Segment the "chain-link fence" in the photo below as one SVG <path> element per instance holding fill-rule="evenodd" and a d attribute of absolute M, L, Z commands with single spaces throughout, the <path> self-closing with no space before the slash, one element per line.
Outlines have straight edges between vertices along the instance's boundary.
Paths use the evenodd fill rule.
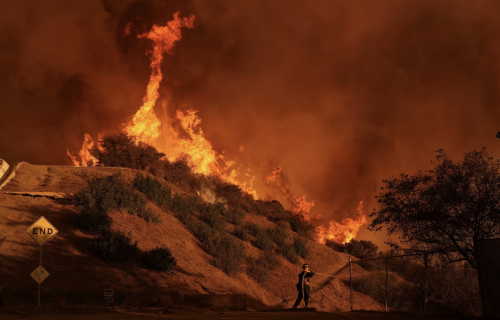
<path fill-rule="evenodd" d="M 436 254 L 420 254 L 418 255 L 408 255 L 390 256 L 373 259 L 351 261 L 349 265 L 349 278 L 343 281 L 350 287 L 350 294 L 351 310 L 408 311 L 414 312 L 451 313 L 477 316 L 481 314 L 481 305 L 477 273 L 468 263 L 462 262 L 450 263 L 445 256 Z"/>

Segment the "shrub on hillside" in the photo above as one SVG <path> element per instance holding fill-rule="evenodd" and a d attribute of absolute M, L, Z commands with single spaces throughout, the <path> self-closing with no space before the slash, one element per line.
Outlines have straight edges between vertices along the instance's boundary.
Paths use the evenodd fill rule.
<path fill-rule="evenodd" d="M 188 192 L 193 192 L 199 189 L 200 181 L 200 176 L 194 173 L 186 157 L 181 157 L 172 162 L 170 162 L 164 166 L 164 174 L 163 178 L 167 181 L 177 185 L 182 189 Z"/>
<path fill-rule="evenodd" d="M 150 269 L 161 271 L 171 272 L 176 265 L 176 260 L 169 249 L 165 247 L 157 247 L 156 248 L 143 252 L 143 259 L 146 266 Z"/>
<path fill-rule="evenodd" d="M 238 209 L 228 209 L 223 211 L 223 214 L 226 221 L 233 224 L 238 226 L 242 226 L 243 224 L 244 212 Z"/>
<path fill-rule="evenodd" d="M 236 228 L 234 232 L 235 236 L 246 242 L 249 242 L 250 240 L 250 236 L 248 232 L 245 228 L 239 227 L 240 228 Z"/>
<path fill-rule="evenodd" d="M 347 253 L 361 260 L 377 258 L 382 256 L 382 253 L 378 251 L 378 246 L 372 242 L 367 240 L 360 240 L 352 239 L 351 241 L 345 244 L 341 244 L 332 240 L 326 240 L 326 245 L 339 252 Z"/>
<path fill-rule="evenodd" d="M 136 255 L 137 251 L 137 242 L 131 245 L 131 239 L 123 234 L 119 232 L 115 231 L 109 231 L 102 234 L 97 238 L 90 243 L 90 245 L 93 251 L 107 261 L 117 262 L 120 261 L 124 261 Z"/>
<path fill-rule="evenodd" d="M 203 201 L 199 196 L 186 195 L 176 194 L 173 198 L 170 210 L 175 213 L 180 215 L 191 214 L 200 210 L 204 206 Z"/>
<path fill-rule="evenodd" d="M 256 236 L 259 230 L 261 230 L 260 226 L 258 224 L 251 222 L 247 222 L 245 225 L 245 227 L 252 236 Z"/>
<path fill-rule="evenodd" d="M 257 282 L 264 285 L 267 281 L 269 276 L 269 271 L 274 270 L 280 266 L 279 259 L 271 252 L 265 252 L 260 255 L 258 259 L 250 258 L 247 259 L 247 263 L 246 272 L 249 277 L 253 279 Z"/>
<path fill-rule="evenodd" d="M 269 201 L 261 200 L 255 200 L 255 212 L 260 215 L 267 217 L 270 221 L 275 221 L 290 219 L 294 215 L 289 211 L 284 209 L 280 202 L 276 200 Z"/>
<path fill-rule="evenodd" d="M 294 243 L 293 245 L 296 252 L 296 253 L 304 259 L 307 259 L 309 256 L 310 251 L 309 250 L 309 246 L 307 245 L 308 241 L 308 240 L 300 238 L 301 237 L 295 237 L 294 239 Z"/>
<path fill-rule="evenodd" d="M 210 254 L 214 257 L 212 264 L 226 272 L 227 274 L 232 275 L 236 274 L 240 272 L 241 265 L 245 257 L 245 253 L 243 244 L 231 235 L 226 234 L 222 234 L 215 237 L 210 245 Z"/>
<path fill-rule="evenodd" d="M 251 213 L 255 213 L 255 201 L 253 196 L 244 191 L 239 187 L 235 185 L 217 178 L 213 178 L 214 185 L 213 189 L 218 197 L 226 199 L 228 206 L 237 209 L 247 212 Z"/>
<path fill-rule="evenodd" d="M 145 194 L 147 198 L 155 203 L 160 207 L 170 207 L 172 198 L 171 190 L 168 186 L 164 186 L 161 182 L 154 178 L 148 176 L 144 177 L 141 173 L 137 173 L 133 183 L 134 188 Z"/>
<path fill-rule="evenodd" d="M 291 230 L 291 227 L 289 221 L 285 220 L 280 220 L 275 224 L 278 224 L 276 225 L 286 231 Z"/>
<path fill-rule="evenodd" d="M 138 212 L 138 216 L 147 222 L 155 225 L 159 225 L 162 221 L 159 215 L 154 213 L 153 212 L 150 208 L 147 208 L 147 209 L 139 213 Z"/>
<path fill-rule="evenodd" d="M 278 245 L 277 251 L 290 262 L 296 265 L 299 261 L 294 246 L 286 243 L 284 243 L 279 246 Z"/>
<path fill-rule="evenodd" d="M 123 133 L 112 135 L 107 135 L 99 142 L 102 148 L 102 151 L 96 146 L 91 150 L 91 154 L 98 159 L 100 165 L 111 167 L 125 167 L 135 169 L 144 170 L 156 163 L 166 155 L 159 152 L 153 147 L 141 142 L 137 142 L 134 137 L 129 136 Z"/>
<path fill-rule="evenodd" d="M 264 251 L 268 251 L 272 250 L 274 246 L 273 246 L 271 238 L 268 232 L 264 229 L 259 229 L 256 235 L 255 246 L 260 249 Z"/>
<path fill-rule="evenodd" d="M 253 258 L 249 257 L 248 259 L 247 257 L 246 268 L 246 273 L 250 278 L 254 280 L 258 283 L 262 285 L 266 283 L 268 279 L 269 275 L 269 270 L 264 266 L 261 263 L 258 259 Z"/>
<path fill-rule="evenodd" d="M 78 227 L 84 230 L 92 232 L 103 232 L 109 229 L 112 221 L 107 212 L 102 209 L 96 207 L 92 208 L 84 207 L 78 215 L 76 215 L 76 223 Z"/>
<path fill-rule="evenodd" d="M 306 220 L 302 219 L 300 216 L 296 215 L 289 219 L 290 224 L 293 231 L 297 232 L 298 236 L 309 238 L 307 239 L 315 240 L 316 236 L 316 226 L 315 226 Z"/>
<path fill-rule="evenodd" d="M 264 266 L 270 270 L 274 270 L 280 266 L 281 265 L 280 261 L 274 252 L 268 251 L 267 252 L 263 252 L 260 257 L 260 261 Z"/>
<path fill-rule="evenodd" d="M 214 179 L 215 187 L 215 192 L 217 196 L 226 199 L 228 204 L 236 207 L 240 207 L 243 199 L 244 192 L 238 186 L 228 182 L 216 178 Z"/>
<path fill-rule="evenodd" d="M 97 208 L 105 211 L 124 210 L 132 214 L 144 211 L 146 206 L 146 201 L 143 197 L 136 193 L 132 187 L 126 182 L 121 173 L 119 173 L 104 177 L 94 178 L 86 182 L 88 184 L 76 194 L 74 202 L 76 206 L 92 209 Z"/>
<path fill-rule="evenodd" d="M 226 231 L 226 225 L 225 221 L 221 217 L 225 210 L 226 210 L 223 203 L 219 202 L 215 202 L 212 204 L 208 203 L 204 205 L 200 211 L 202 220 L 209 224 L 213 228 L 219 231 Z"/>
<path fill-rule="evenodd" d="M 193 219 L 197 219 L 192 222 L 192 230 L 193 234 L 201 243 L 205 245 L 205 246 L 210 252 L 211 246 L 211 245 L 215 240 L 217 233 L 216 229 L 215 229 L 203 222 L 199 221 L 199 219 L 195 218 Z"/>
<path fill-rule="evenodd" d="M 278 245 L 279 245 L 285 242 L 288 237 L 288 233 L 283 229 L 278 226 L 273 227 L 275 228 L 271 228 L 271 227 L 267 229 L 267 233 L 268 233 L 272 241 Z"/>

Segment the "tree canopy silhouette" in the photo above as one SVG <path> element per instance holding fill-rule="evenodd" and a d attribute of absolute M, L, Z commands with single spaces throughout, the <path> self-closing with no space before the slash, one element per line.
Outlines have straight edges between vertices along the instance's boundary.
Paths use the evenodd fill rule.
<path fill-rule="evenodd" d="M 403 174 L 383 181 L 383 186 L 380 193 L 376 198 L 379 206 L 370 216 L 375 218 L 368 228 L 372 230 L 379 230 L 385 226 L 390 234 L 398 235 L 400 243 L 390 242 L 391 247 L 402 249 L 409 253 L 439 252 L 447 255 L 450 261 L 467 261 L 474 268 L 478 268 L 477 245 L 480 240 L 498 237 L 500 233 L 500 185 L 499 160 L 495 161 L 484 148 L 480 151 L 467 152 L 461 162 L 451 160 L 442 149 L 438 151 L 437 159 L 433 169 L 411 175 Z"/>

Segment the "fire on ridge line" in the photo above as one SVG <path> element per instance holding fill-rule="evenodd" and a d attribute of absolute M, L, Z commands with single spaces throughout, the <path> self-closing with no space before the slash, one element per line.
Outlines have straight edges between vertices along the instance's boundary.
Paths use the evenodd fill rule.
<path fill-rule="evenodd" d="M 194 28 L 195 15 L 180 18 L 180 13 L 176 12 L 171 20 L 164 26 L 153 25 L 152 29 L 147 33 L 137 35 L 138 38 L 147 38 L 154 42 L 152 50 L 148 51 L 150 58 L 151 75 L 143 101 L 142 105 L 123 130 L 127 135 L 136 137 L 136 142 L 144 142 L 167 154 L 170 161 L 174 161 L 180 156 L 186 156 L 189 164 L 195 173 L 216 176 L 225 181 L 236 185 L 257 200 L 258 196 L 256 190 L 252 187 L 256 176 L 249 173 L 250 169 L 244 174 L 249 180 L 245 181 L 239 180 L 241 164 L 238 168 L 234 167 L 235 161 L 228 160 L 221 154 L 216 152 L 199 127 L 201 120 L 193 109 L 185 112 L 177 110 L 176 117 L 184 131 L 188 134 L 189 139 L 179 138 L 178 134 L 172 127 L 167 124 L 167 130 L 161 130 L 161 122 L 157 117 L 154 111 L 154 107 L 159 96 L 159 88 L 163 75 L 161 71 L 161 65 L 164 53 L 170 54 L 176 42 L 181 39 L 181 28 Z M 319 243 L 325 243 L 327 239 L 342 243 L 346 243 L 355 237 L 361 225 L 367 223 L 362 200 L 358 208 L 359 219 L 353 220 L 348 218 L 343 220 L 342 224 L 332 221 L 328 222 L 330 227 L 320 226 L 316 228 Z M 280 178 L 283 173 L 282 167 L 276 167 L 268 177 L 263 177 L 265 184 L 277 187 L 292 207 L 291 212 L 310 222 L 310 210 L 314 205 L 314 201 L 308 202 L 304 196 L 298 198 L 294 196 Z M 75 166 L 98 165 L 98 160 L 91 155 L 90 151 L 94 146 L 94 141 L 89 134 L 85 133 L 82 147 L 78 154 L 81 159 L 81 163 L 67 148 L 67 154 Z M 169 142 L 168 146 L 157 141 L 161 135 Z M 131 22 L 125 26 L 125 34 L 130 35 Z M 99 142 L 103 137 L 102 131 L 97 138 Z M 97 148 L 102 150 L 98 141 Z"/>

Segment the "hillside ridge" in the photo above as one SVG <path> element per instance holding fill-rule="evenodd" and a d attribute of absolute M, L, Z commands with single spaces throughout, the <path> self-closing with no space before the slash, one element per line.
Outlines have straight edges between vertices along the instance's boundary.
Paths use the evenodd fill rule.
<path fill-rule="evenodd" d="M 211 257 L 203 250 L 199 241 L 170 211 L 161 209 L 148 200 L 147 206 L 163 220 L 161 224 L 153 225 L 136 216 L 121 212 L 110 212 L 113 230 L 118 230 L 138 241 L 139 250 L 148 250 L 160 245 L 170 248 L 177 261 L 174 274 L 150 270 L 141 265 L 138 257 L 126 262 L 116 263 L 105 262 L 92 254 L 86 244 L 97 235 L 87 234 L 76 227 L 73 221 L 77 211 L 70 200 L 85 184 L 88 178 L 105 176 L 121 172 L 125 179 L 131 180 L 140 171 L 126 168 L 104 167 L 73 167 L 36 165 L 22 163 L 17 166 L 15 176 L 0 190 L 0 224 L 6 227 L 0 237 L 0 259 L 5 268 L 0 269 L 0 286 L 33 286 L 37 284 L 28 276 L 38 264 L 38 245 L 24 233 L 26 228 L 40 216 L 44 216 L 60 230 L 59 234 L 44 247 L 43 265 L 51 274 L 43 286 L 59 288 L 89 288 L 104 287 L 146 289 L 156 288 L 177 290 L 184 294 L 245 293 L 252 300 L 267 306 L 282 307 L 291 307 L 297 295 L 295 286 L 303 259 L 295 265 L 280 257 L 281 268 L 270 273 L 269 280 L 263 287 L 243 272 L 231 277 L 210 263 Z M 317 275 L 312 282 L 312 302 L 319 311 L 350 311 L 349 290 L 344 278 L 331 278 Z M 348 277 L 349 255 L 337 252 L 326 246 L 309 241 L 310 257 L 307 261 L 313 269 L 323 273 L 343 277 Z M 367 296 L 354 292 L 359 309 L 379 309 L 380 305 Z M 246 213 L 244 221 L 264 226 L 275 226 L 273 222 L 262 216 Z M 19 195 L 10 192 L 55 193 L 69 195 L 60 199 Z M 244 241 L 246 256 L 256 257 L 263 251 Z M 186 193 L 172 183 L 161 181 L 172 189 L 172 194 Z M 227 222 L 227 229 L 232 231 L 235 227 Z M 290 235 L 297 236 L 295 232 L 289 230 Z"/>

